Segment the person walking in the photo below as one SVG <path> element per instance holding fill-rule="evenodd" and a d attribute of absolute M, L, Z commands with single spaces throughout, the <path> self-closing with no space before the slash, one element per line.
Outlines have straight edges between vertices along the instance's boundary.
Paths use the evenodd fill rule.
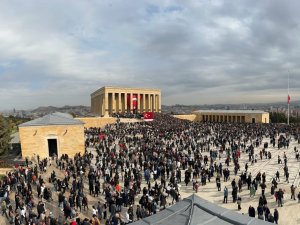
<path fill-rule="evenodd" d="M 226 203 L 227 205 L 228 195 L 228 189 L 225 185 L 224 190 L 224 198 L 223 203 Z"/>
<path fill-rule="evenodd" d="M 276 207 L 274 210 L 274 220 L 275 224 L 278 224 L 279 217 L 279 213 Z"/>
<path fill-rule="evenodd" d="M 290 187 L 291 191 L 291 199 L 296 200 L 295 197 L 295 193 L 296 187 L 295 189 L 294 185 L 291 185 L 291 189 Z"/>
<path fill-rule="evenodd" d="M 237 200 L 238 210 L 241 210 L 241 204 L 242 198 L 239 196 L 238 195 Z"/>

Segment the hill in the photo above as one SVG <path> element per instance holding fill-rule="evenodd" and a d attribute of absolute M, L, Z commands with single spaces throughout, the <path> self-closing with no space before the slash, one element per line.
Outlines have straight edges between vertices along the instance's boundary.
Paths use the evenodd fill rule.
<path fill-rule="evenodd" d="M 38 117 L 52 113 L 57 112 L 67 113 L 78 116 L 85 116 L 89 114 L 90 112 L 90 107 L 86 106 L 78 105 L 80 106 L 71 106 L 65 105 L 67 106 L 60 107 L 48 106 L 44 107 L 39 107 L 35 109 L 30 111 L 29 114 L 31 114 L 36 117 Z"/>

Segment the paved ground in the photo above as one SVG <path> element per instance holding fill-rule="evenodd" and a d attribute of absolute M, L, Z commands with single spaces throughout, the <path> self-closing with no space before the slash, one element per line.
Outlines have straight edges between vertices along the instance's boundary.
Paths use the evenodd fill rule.
<path fill-rule="evenodd" d="M 249 170 L 254 177 L 259 171 L 266 172 L 267 178 L 267 184 L 266 195 L 269 207 L 272 213 L 276 206 L 274 197 L 270 195 L 271 179 L 275 174 L 278 169 L 280 173 L 281 177 L 278 187 L 285 189 L 285 195 L 284 206 L 279 208 L 279 224 L 289 225 L 300 224 L 300 216 L 298 213 L 300 209 L 300 203 L 290 199 L 290 185 L 295 184 L 298 188 L 300 179 L 298 174 L 300 163 L 296 161 L 294 151 L 295 146 L 299 149 L 299 144 L 292 140 L 289 149 L 282 149 L 278 150 L 277 148 L 269 147 L 268 150 L 270 150 L 272 154 L 272 159 L 270 160 L 266 159 L 260 160 L 252 166 L 249 162 Z M 212 202 L 232 210 L 237 211 L 237 203 L 232 203 L 231 192 L 231 186 L 230 184 L 231 180 L 226 183 L 222 182 L 222 191 L 225 185 L 229 188 L 229 199 L 228 204 L 223 204 L 223 191 L 218 192 L 215 183 L 215 179 L 212 179 L 212 182 L 203 187 L 201 186 L 197 195 Z M 251 198 L 249 196 L 249 192 L 245 186 L 244 189 L 240 194 L 242 198 L 242 208 L 241 213 L 247 214 L 249 205 L 257 207 L 260 193 L 260 187 L 258 190 L 255 197 Z M 288 184 L 283 177 L 283 164 L 277 164 L 277 157 L 279 154 L 282 159 L 284 150 L 286 152 L 288 160 L 288 164 L 290 175 L 290 180 Z M 57 194 L 53 193 L 54 202 L 46 202 L 47 214 L 51 211 L 56 215 L 58 215 L 57 218 L 62 218 L 62 213 L 57 206 Z M 88 195 L 89 203 L 89 210 L 84 212 L 80 213 L 80 217 L 91 217 L 91 206 L 99 201 L 103 201 L 103 196 L 96 198 Z M 186 188 L 182 181 L 181 195 L 183 199 L 193 193 L 191 182 Z M 48 180 L 49 175 L 54 169 L 59 177 L 63 177 L 62 172 L 52 165 L 48 168 L 47 173 L 43 174 L 44 180 Z M 238 175 L 244 170 L 244 165 L 248 160 L 248 155 L 244 153 L 241 156 L 240 162 L 241 170 Z M 263 147 L 263 142 L 269 142 L 269 139 L 264 139 L 261 145 L 257 148 L 255 148 L 255 154 L 259 152 Z M 5 218 L 0 217 L 0 224 L 8 224 Z M 230 169 L 231 171 L 231 179 L 233 179 L 233 168 L 231 163 Z M 87 193 L 88 186 L 86 181 L 85 192 Z M 88 150 L 95 153 L 95 149 L 91 148 Z M 14 194 L 12 194 L 10 199 L 14 199 Z M 299 190 L 300 189 L 296 189 L 296 196 Z M 224 159 L 220 159 L 223 163 L 224 166 Z M 184 176 L 184 172 L 182 172 L 182 176 Z M 235 180 L 239 180 L 237 176 Z M 34 191 L 37 188 L 33 187 Z M 37 199 L 36 194 L 34 199 Z M 48 185 L 53 186 L 50 184 L 46 184 Z"/>
<path fill-rule="evenodd" d="M 300 224 L 300 214 L 299 216 L 300 204 L 297 200 L 295 201 L 290 199 L 290 186 L 293 184 L 299 187 L 299 170 L 300 162 L 297 162 L 294 151 L 294 147 L 300 148 L 296 141 L 292 140 L 292 141 L 288 149 L 282 149 L 278 150 L 277 148 L 269 147 L 268 150 L 270 150 L 272 154 L 272 160 L 263 159 L 252 165 L 248 161 L 248 154 L 242 154 L 240 159 L 241 171 L 244 171 L 244 164 L 248 162 L 250 172 L 254 176 L 260 171 L 261 173 L 266 172 L 266 178 L 267 182 L 266 195 L 270 210 L 273 214 L 275 206 L 277 208 L 274 196 L 271 196 L 270 191 L 272 178 L 275 174 L 277 170 L 280 172 L 280 180 L 278 187 L 285 190 L 284 201 L 284 206 L 278 208 L 279 214 L 279 224 L 290 225 Z M 240 194 L 242 201 L 242 211 L 237 211 L 237 203 L 232 203 L 231 192 L 231 181 L 234 177 L 237 181 L 239 177 L 231 176 L 231 180 L 226 183 L 222 182 L 222 191 L 218 193 L 214 182 L 210 183 L 203 187 L 200 187 L 200 191 L 197 195 L 221 206 L 239 212 L 239 213 L 248 214 L 248 207 L 251 205 L 256 208 L 258 204 L 258 200 L 262 190 L 259 187 L 255 197 L 249 198 L 249 192 L 245 186 Z M 290 176 L 289 183 L 285 182 L 285 178 L 283 176 L 283 164 L 278 164 L 277 159 L 278 154 L 283 160 L 283 154 L 285 151 L 288 159 L 288 165 Z M 228 204 L 223 204 L 223 189 L 225 185 L 229 188 L 229 199 Z M 181 193 L 183 197 L 189 196 L 191 192 L 191 187 L 182 186 Z M 256 148 L 255 151 L 259 156 L 259 150 L 263 149 L 263 144 Z M 296 198 L 300 189 L 296 188 Z M 269 139 L 264 139 L 262 143 L 266 141 L 269 142 Z M 233 171 L 232 165 L 230 170 Z"/>

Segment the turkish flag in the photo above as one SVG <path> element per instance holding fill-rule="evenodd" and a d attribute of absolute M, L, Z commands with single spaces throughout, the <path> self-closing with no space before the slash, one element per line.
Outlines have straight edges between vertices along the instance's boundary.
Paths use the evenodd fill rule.
<path fill-rule="evenodd" d="M 291 99 L 289 94 L 288 97 L 288 104 L 290 104 L 290 99 Z"/>
<path fill-rule="evenodd" d="M 130 108 L 131 108 L 131 102 L 132 104 L 132 109 L 137 109 L 138 101 L 138 95 L 136 94 L 132 94 L 132 99 L 130 94 L 127 94 L 127 107 Z"/>
<path fill-rule="evenodd" d="M 154 117 L 154 113 L 152 112 L 144 112 L 143 117 L 144 117 L 144 121 L 153 121 Z"/>

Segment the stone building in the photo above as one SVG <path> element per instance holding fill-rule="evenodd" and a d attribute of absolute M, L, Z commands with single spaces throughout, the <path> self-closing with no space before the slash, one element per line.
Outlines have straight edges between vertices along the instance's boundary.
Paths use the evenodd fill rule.
<path fill-rule="evenodd" d="M 101 116 L 108 116 L 114 113 L 142 113 L 147 111 L 156 112 L 161 112 L 161 92 L 159 89 L 137 88 L 107 87 L 103 87 L 96 91 L 91 94 L 91 112 L 96 115 Z"/>
<path fill-rule="evenodd" d="M 40 118 L 19 125 L 19 133 L 21 146 L 22 158 L 38 155 L 42 158 L 48 157 L 54 155 L 61 156 L 62 154 L 66 154 L 72 158 L 76 153 L 84 153 L 84 124 L 82 121 L 74 119 L 71 115 L 63 113 L 52 113 Z"/>
<path fill-rule="evenodd" d="M 195 121 L 201 121 L 218 122 L 222 122 L 241 123 L 269 123 L 269 113 L 267 112 L 262 111 L 258 110 L 199 110 L 194 112 L 195 116 Z"/>

